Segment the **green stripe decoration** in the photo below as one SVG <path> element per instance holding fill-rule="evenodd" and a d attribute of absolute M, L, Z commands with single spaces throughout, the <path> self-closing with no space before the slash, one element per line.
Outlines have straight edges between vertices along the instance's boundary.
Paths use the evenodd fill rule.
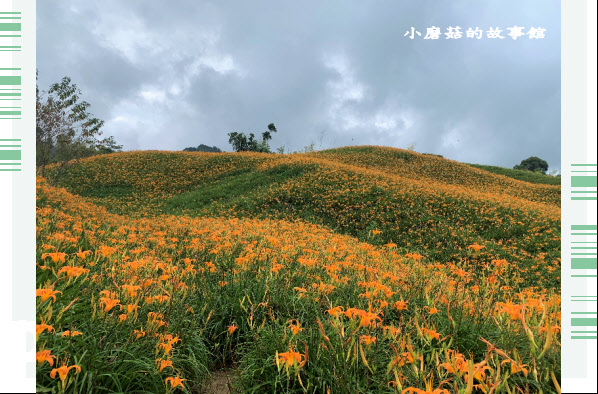
<path fill-rule="evenodd" d="M 17 116 L 21 117 L 21 107 L 16 106 L 6 107 L 0 106 L 0 120 L 3 119 L 8 119 L 11 117 Z M 0 141 L 0 145 L 2 144 Z"/>
<path fill-rule="evenodd" d="M 574 240 L 571 244 L 570 266 L 573 272 L 572 277 L 584 277 L 588 278 L 597 277 L 597 272 L 598 244 L 597 240 L 598 230 L 598 225 L 571 225 L 571 235 Z"/>
<path fill-rule="evenodd" d="M 572 333 L 571 339 L 580 339 L 584 340 L 593 339 L 597 339 L 597 335 L 596 328 L 598 326 L 597 317 L 597 312 L 571 312 L 571 325 L 574 329 L 570 332 Z"/>
<path fill-rule="evenodd" d="M 571 265 L 572 269 L 591 269 L 596 270 L 597 268 L 597 259 L 595 258 L 571 258 L 572 262 Z"/>
<path fill-rule="evenodd" d="M 21 76 L 0 76 L 0 85 L 7 86 L 11 86 L 9 85 L 16 86 L 20 86 L 21 84 Z"/>
<path fill-rule="evenodd" d="M 12 52 L 21 51 L 21 46 L 13 47 L 12 40 L 4 41 L 4 43 L 1 39 L 4 38 L 20 38 L 22 29 L 21 22 L 21 12 L 0 12 L 0 47 L 0 52 Z M 6 48 L 10 46 L 13 48 Z"/>
<path fill-rule="evenodd" d="M 0 32 L 21 32 L 21 23 L 7 23 L 4 22 L 0 23 Z"/>
<path fill-rule="evenodd" d="M 572 200 L 597 200 L 597 196 L 596 193 L 598 189 L 597 186 L 598 181 L 597 170 L 597 164 L 572 164 L 572 168 L 571 172 L 575 174 L 571 176 Z"/>
<path fill-rule="evenodd" d="M 21 38 L 21 23 L 16 22 L 20 22 L 21 16 L 14 16 L 4 15 L 0 14 L 0 52 L 18 52 L 22 51 L 22 46 L 13 39 L 17 38 Z"/>
<path fill-rule="evenodd" d="M 582 295 L 580 296 L 571 296 L 571 301 L 576 302 L 598 302 L 598 296 L 594 296 Z"/>
<path fill-rule="evenodd" d="M 21 89 L 22 80 L 20 75 L 5 75 L 8 74 L 14 74 L 15 71 L 20 72 L 21 68 L 0 68 L 0 120 L 10 120 L 21 119 L 21 107 L 19 106 L 22 94 Z"/>
<path fill-rule="evenodd" d="M 21 171 L 21 139 L 0 139 L 0 172 L 16 172 Z"/>

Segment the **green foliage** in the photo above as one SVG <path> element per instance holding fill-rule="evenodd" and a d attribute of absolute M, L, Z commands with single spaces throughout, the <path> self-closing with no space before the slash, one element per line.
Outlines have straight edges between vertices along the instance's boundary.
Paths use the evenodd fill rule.
<path fill-rule="evenodd" d="M 450 352 L 457 351 L 477 363 L 485 359 L 494 372 L 502 367 L 501 379 L 510 385 L 531 386 L 535 392 L 554 392 L 548 373 L 555 371 L 559 375 L 559 346 L 544 349 L 543 321 L 558 312 L 559 303 L 546 304 L 543 310 L 527 310 L 526 319 L 540 349 L 528 341 L 519 321 L 494 313 L 496 302 L 505 300 L 509 286 L 516 286 L 517 268 L 505 272 L 500 284 L 488 286 L 486 278 L 497 271 L 491 263 L 480 269 L 480 273 L 448 290 L 446 281 L 454 277 L 458 268 L 435 263 L 436 269 L 403 257 L 384 247 L 374 249 L 312 225 L 269 222 L 260 234 L 251 231 L 257 222 L 229 220 L 231 227 L 221 226 L 218 219 L 203 222 L 196 219 L 165 217 L 127 222 L 128 218 L 99 214 L 88 209 L 92 205 L 75 205 L 77 197 L 41 186 L 37 203 L 45 224 L 38 236 L 38 244 L 60 245 L 67 261 L 54 263 L 41 247 L 37 250 L 37 289 L 55 287 L 57 299 L 37 300 L 38 323 L 52 324 L 52 331 L 40 332 L 36 348 L 50 350 L 56 360 L 36 365 L 38 392 L 166 392 L 169 375 L 185 378 L 183 392 L 201 393 L 210 371 L 229 366 L 237 370 L 236 388 L 245 392 L 339 392 L 395 392 L 388 384 L 400 371 L 403 387 L 424 387 L 432 376 L 437 385 L 446 378 L 454 392 L 463 392 L 467 380 L 447 374 L 439 365 L 450 363 Z M 500 352 L 520 361 L 529 372 L 534 364 L 535 373 L 511 374 L 505 357 L 491 351 L 479 338 L 489 340 Z M 71 371 L 64 384 L 50 376 L 52 369 L 63 363 L 80 366 L 81 372 Z M 133 295 L 123 288 L 127 283 L 141 283 L 149 276 L 159 282 Z M 100 296 L 108 289 L 118 293 L 120 304 L 106 311 Z M 72 265 L 89 267 L 81 276 L 67 277 L 57 272 Z M 345 314 L 350 309 L 375 313 L 371 324 Z M 301 360 L 285 366 L 277 356 L 295 350 Z M 61 243 L 56 234 L 76 232 L 81 235 L 76 243 Z M 171 352 L 159 347 L 168 335 L 177 339 Z M 146 296 L 169 294 L 166 302 L 143 302 Z M 97 245 L 115 245 L 113 255 L 98 254 Z M 162 280 L 169 258 L 176 277 Z M 315 266 L 305 265 L 306 253 L 318 253 Z M 293 172 L 291 167 L 271 168 L 272 176 Z M 428 326 L 441 336 L 434 340 L 421 330 Z M 392 306 L 400 300 L 408 300 L 408 309 L 398 310 Z M 168 358 L 173 366 L 160 371 L 158 361 Z M 386 267 L 400 267 L 400 274 L 384 275 Z M 289 247 L 294 237 L 303 234 L 299 247 Z M 414 358 L 404 357 L 405 364 L 397 365 L 397 356 L 409 353 Z M 389 290 L 370 300 L 375 287 Z M 82 249 L 91 251 L 83 261 L 76 255 Z M 62 336 L 67 330 L 82 332 L 76 336 Z M 390 304 L 382 311 L 377 305 L 381 300 Z M 281 248 L 274 245 L 284 245 L 284 255 L 272 254 Z M 142 255 L 144 249 L 152 252 L 150 259 Z M 363 343 L 369 337 L 377 338 L 374 343 Z M 333 307 L 342 307 L 341 312 L 331 313 Z M 328 290 L 318 285 L 334 283 Z M 386 330 L 391 326 L 400 330 L 394 333 Z M 189 288 L 177 288 L 180 280 Z M 329 245 L 325 253 L 315 250 Z M 431 314 L 431 307 L 438 307 L 438 313 Z M 82 211 L 72 217 L 74 208 Z M 327 271 L 334 264 L 339 270 Z M 292 333 L 291 325 L 301 328 Z M 128 304 L 136 309 L 128 313 Z"/>
<path fill-rule="evenodd" d="M 268 130 L 262 133 L 262 140 L 260 141 L 256 139 L 254 134 L 250 133 L 248 138 L 244 133 L 233 132 L 228 134 L 229 138 L 229 143 L 232 145 L 235 152 L 254 152 L 271 153 L 268 141 L 272 138 L 271 133 L 276 133 L 277 131 L 274 124 L 270 123 L 268 126 Z"/>
<path fill-rule="evenodd" d="M 94 117 L 88 111 L 90 104 L 85 101 L 79 101 L 81 92 L 69 77 L 64 77 L 61 82 L 52 84 L 46 95 L 36 85 L 36 163 L 41 172 L 42 177 L 46 175 L 46 166 L 52 163 L 59 163 L 54 169 L 50 181 L 53 185 L 61 174 L 64 167 L 74 161 L 97 154 L 110 153 L 120 150 L 122 146 L 118 145 L 112 136 L 107 138 L 100 139 L 104 121 Z"/>
<path fill-rule="evenodd" d="M 511 169 L 502 167 L 476 164 L 467 164 L 473 167 L 478 168 L 493 173 L 505 176 L 522 181 L 536 184 L 559 185 L 561 184 L 560 175 L 556 176 L 551 174 L 548 176 L 540 173 L 523 170 Z"/>
<path fill-rule="evenodd" d="M 183 161 L 179 153 L 140 153 L 135 155 L 100 158 L 84 163 L 66 177 L 63 184 L 70 190 L 82 195 L 101 198 L 94 201 L 107 207 L 113 212 L 132 214 L 142 206 L 151 214 L 157 213 L 213 217 L 226 216 L 269 218 L 288 220 L 297 219 L 326 226 L 337 232 L 354 236 L 363 241 L 377 244 L 396 243 L 401 250 L 412 251 L 414 245 L 418 245 L 418 251 L 437 261 L 472 260 L 464 246 L 476 243 L 490 243 L 479 256 L 479 263 L 494 256 L 520 262 L 520 268 L 527 281 L 539 282 L 537 272 L 543 274 L 545 283 L 558 284 L 558 271 L 546 271 L 550 266 L 540 265 L 537 271 L 531 271 L 536 262 L 528 256 L 545 252 L 547 261 L 556 261 L 560 253 L 560 239 L 552 236 L 559 230 L 558 216 L 535 211 L 544 208 L 540 206 L 523 210 L 515 204 L 477 197 L 438 191 L 444 178 L 435 178 L 433 193 L 415 179 L 386 176 L 379 171 L 375 173 L 362 172 L 355 168 L 344 170 L 333 165 L 318 163 L 314 157 L 293 156 L 287 157 L 245 153 L 241 155 L 226 154 L 203 158 L 190 156 Z M 425 167 L 431 162 L 445 163 L 443 159 L 400 150 L 392 150 L 382 164 L 396 163 L 398 168 L 420 166 L 416 176 L 423 180 L 423 170 L 438 175 L 438 169 Z M 537 201 L 557 209 L 561 190 L 516 183 L 517 189 L 507 192 L 522 202 Z M 332 154 L 341 150 L 353 166 L 365 166 L 366 159 L 375 158 L 380 147 L 350 147 L 338 150 L 317 152 L 312 156 L 339 159 Z M 449 185 L 459 180 L 471 186 L 480 172 L 455 162 L 456 173 L 450 172 L 447 167 L 438 167 L 450 176 Z M 166 194 L 154 193 L 152 179 L 164 179 L 166 170 L 176 168 L 179 173 L 199 174 L 175 179 Z M 499 177 L 489 174 L 478 187 L 489 190 L 492 182 L 510 184 Z M 382 233 L 374 242 L 368 235 L 371 222 L 379 223 Z M 96 174 L 115 174 L 113 179 Z M 493 223 L 502 219 L 502 225 L 498 227 Z M 131 183 L 135 185 L 127 192 L 126 188 Z M 122 178 L 123 170 L 131 174 Z"/>
<path fill-rule="evenodd" d="M 498 385 L 494 392 L 556 392 L 549 374 L 560 378 L 558 330 L 549 347 L 546 331 L 558 326 L 559 298 L 540 304 L 543 292 L 558 293 L 560 265 L 560 213 L 555 202 L 532 203 L 524 197 L 529 190 L 547 200 L 558 198 L 560 188 L 519 183 L 436 157 L 392 149 L 387 156 L 380 155 L 381 148 L 353 147 L 342 150 L 351 166 L 343 165 L 338 151 L 284 156 L 251 153 L 200 155 L 166 152 L 135 152 L 91 158 L 71 167 L 61 183 L 69 189 L 114 212 L 116 205 L 128 215 L 107 214 L 61 189 L 41 187 L 38 192 L 38 289 L 55 285 L 57 300 L 38 301 L 39 317 L 56 330 L 39 334 L 38 349 L 52 349 L 56 364 L 37 364 L 38 392 L 59 390 L 60 381 L 49 377 L 50 371 L 67 357 L 83 371 L 67 379 L 67 392 L 166 392 L 166 376 L 184 377 L 184 392 L 202 392 L 210 370 L 234 368 L 237 388 L 244 392 L 402 392 L 409 387 L 441 387 L 451 392 L 467 392 L 463 372 L 449 373 L 453 351 L 476 363 L 485 362 Z M 169 355 L 174 367 L 159 371 L 157 361 L 165 355 L 156 345 L 166 332 L 181 339 Z M 487 189 L 496 184 L 517 184 L 520 197 L 488 196 Z M 118 292 L 121 306 L 104 312 L 97 295 L 108 289 Z M 348 314 L 348 308 L 377 313 L 381 324 L 366 324 Z M 143 284 L 147 276 L 156 282 L 134 297 L 126 294 L 124 284 Z M 67 278 L 57 270 L 77 264 L 90 270 L 81 277 Z M 525 310 L 525 322 L 503 311 L 511 301 Z M 150 332 L 149 314 L 159 312 L 167 325 Z M 66 262 L 55 264 L 47 254 L 53 246 L 65 254 Z M 298 361 L 285 366 L 279 356 L 297 351 Z M 104 257 L 97 245 L 111 245 L 119 251 Z M 171 295 L 164 303 L 144 301 L 147 296 Z M 123 321 L 118 320 L 131 304 L 140 306 Z M 85 336 L 61 337 L 61 332 L 77 329 Z M 415 178 L 392 174 L 415 168 Z M 77 260 L 80 247 L 91 252 L 85 260 Z M 526 368 L 514 373 L 509 358 Z M 435 339 L 422 331 L 426 327 L 441 335 Z M 408 301 L 408 308 L 396 309 L 397 301 Z M 149 217 L 131 220 L 136 210 Z M 523 307 L 522 296 L 535 302 Z M 450 175 L 451 183 L 439 175 L 440 171 Z M 337 305 L 347 313 L 331 313 Z M 524 333 L 523 324 L 529 325 L 532 335 Z M 515 293 L 534 285 L 524 295 Z M 392 387 L 396 378 L 404 387 Z M 472 187 L 476 177 L 484 182 Z M 148 332 L 137 338 L 140 328 Z M 55 313 L 47 319 L 50 306 Z"/>
<path fill-rule="evenodd" d="M 304 148 L 297 151 L 293 151 L 292 154 L 310 153 L 314 153 L 315 151 L 315 144 L 313 141 L 308 145 L 304 146 Z"/>
<path fill-rule="evenodd" d="M 548 163 L 544 160 L 534 156 L 521 161 L 520 165 L 515 165 L 512 169 L 519 170 L 525 170 L 538 173 L 545 174 L 548 169 Z"/>
<path fill-rule="evenodd" d="M 315 144 L 313 141 L 312 143 L 304 147 L 303 152 L 304 153 L 311 153 L 315 151 Z"/>
<path fill-rule="evenodd" d="M 252 211 L 259 208 L 246 197 L 250 195 L 266 193 L 271 187 L 297 177 L 310 170 L 310 166 L 296 167 L 288 165 L 280 165 L 261 172 L 253 171 L 249 168 L 242 168 L 227 172 L 215 177 L 214 181 L 189 192 L 177 195 L 166 202 L 166 212 L 178 212 L 197 213 L 214 203 L 221 202 L 231 206 L 238 206 L 244 208 L 237 208 L 238 213 L 248 210 Z"/>
<path fill-rule="evenodd" d="M 195 147 L 188 147 L 184 149 L 183 150 L 183 151 L 190 152 L 210 152 L 219 153 L 223 151 L 221 150 L 215 146 L 210 147 L 204 144 L 200 144 L 199 146 Z"/>

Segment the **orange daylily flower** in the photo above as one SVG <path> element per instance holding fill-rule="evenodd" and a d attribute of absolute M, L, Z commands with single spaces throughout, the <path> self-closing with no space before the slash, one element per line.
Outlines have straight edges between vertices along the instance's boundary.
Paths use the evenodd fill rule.
<path fill-rule="evenodd" d="M 404 363 L 411 364 L 415 362 L 415 361 L 411 353 L 409 352 L 405 352 L 399 357 L 398 364 L 396 364 L 400 367 L 404 365 L 406 364 Z"/>
<path fill-rule="evenodd" d="M 170 352 L 172 349 L 172 344 L 168 343 L 161 343 L 157 346 L 162 349 L 163 349 L 166 354 L 170 353 Z"/>
<path fill-rule="evenodd" d="M 295 363 L 301 363 L 302 360 L 305 356 L 299 353 L 292 350 L 292 348 L 289 348 L 289 352 L 279 353 L 277 355 L 276 363 L 285 363 L 285 367 L 289 367 L 295 365 Z"/>
<path fill-rule="evenodd" d="M 359 318 L 360 322 L 359 327 L 367 327 L 375 325 L 377 320 L 379 323 L 383 320 L 375 313 L 371 312 L 367 312 L 363 310 L 355 308 L 349 308 L 345 313 L 346 316 L 353 319 Z"/>
<path fill-rule="evenodd" d="M 99 248 L 96 252 L 96 254 L 99 254 L 104 257 L 108 257 L 117 252 L 117 248 L 111 247 L 104 245 L 103 245 L 99 247 Z"/>
<path fill-rule="evenodd" d="M 486 247 L 485 246 L 476 244 L 472 244 L 467 247 L 467 249 L 471 249 L 477 252 L 482 249 Z"/>
<path fill-rule="evenodd" d="M 435 330 L 424 328 L 422 328 L 422 330 L 430 339 L 434 339 L 439 340 L 440 338 L 440 333 L 436 332 Z"/>
<path fill-rule="evenodd" d="M 159 303 L 163 303 L 169 300 L 169 296 L 162 294 L 161 295 L 157 295 L 152 298 L 157 301 Z"/>
<path fill-rule="evenodd" d="M 50 350 L 41 350 L 36 353 L 36 360 L 38 364 L 43 364 L 46 360 L 52 367 L 54 364 L 54 359 L 56 359 L 56 357 L 52 355 Z"/>
<path fill-rule="evenodd" d="M 278 264 L 273 264 L 273 265 L 270 271 L 274 273 L 278 273 L 283 267 L 284 269 L 284 265 L 280 264 L 276 263 Z"/>
<path fill-rule="evenodd" d="M 168 343 L 173 344 L 180 342 L 181 340 L 178 336 L 174 336 L 174 338 L 171 334 L 168 334 L 164 335 L 163 339 L 168 342 Z"/>
<path fill-rule="evenodd" d="M 325 311 L 332 316 L 337 317 L 341 314 L 343 313 L 344 309 L 342 306 L 338 306 Z"/>
<path fill-rule="evenodd" d="M 302 298 L 307 292 L 308 291 L 304 288 L 298 287 L 294 287 L 294 290 L 298 291 L 299 295 L 298 293 L 299 298 Z"/>
<path fill-rule="evenodd" d="M 78 259 L 85 260 L 87 256 L 91 254 L 92 252 L 88 250 L 84 251 L 83 252 L 80 248 L 79 251 L 74 254 L 78 257 L 80 258 Z"/>
<path fill-rule="evenodd" d="M 71 337 L 80 335 L 84 335 L 82 333 L 78 331 L 74 331 L 66 330 L 61 335 L 61 337 L 65 337 L 69 336 Z"/>
<path fill-rule="evenodd" d="M 185 379 L 183 379 L 177 376 L 178 377 L 169 377 L 165 379 L 165 383 L 168 384 L 170 384 L 171 388 L 174 388 L 180 385 L 182 389 L 183 387 L 184 389 L 183 381 L 187 380 Z"/>
<path fill-rule="evenodd" d="M 297 335 L 300 331 L 303 331 L 303 328 L 300 327 L 300 323 L 296 320 L 293 320 L 297 323 L 295 324 L 289 324 L 289 328 L 293 334 L 293 336 Z M 293 321 L 289 322 L 292 323 L 292 322 Z"/>
<path fill-rule="evenodd" d="M 62 273 L 65 272 L 68 278 L 69 277 L 77 277 L 81 275 L 89 272 L 89 269 L 87 269 L 80 267 L 74 266 L 76 267 L 69 266 L 65 266 L 60 269 L 57 274 L 58 276 Z"/>
<path fill-rule="evenodd" d="M 425 390 L 412 387 L 410 387 L 405 389 L 402 392 L 402 394 L 410 393 L 421 394 L 450 394 L 449 390 L 437 388 L 432 390 Z"/>
<path fill-rule="evenodd" d="M 414 260 L 417 261 L 421 260 L 423 257 L 422 255 L 415 253 L 407 253 L 405 256 Z"/>
<path fill-rule="evenodd" d="M 369 345 L 375 342 L 376 342 L 377 338 L 369 335 L 364 335 L 360 336 L 360 343 L 362 343 L 366 345 Z"/>
<path fill-rule="evenodd" d="M 432 315 L 436 314 L 440 311 L 438 309 L 434 307 L 430 307 L 429 310 L 429 314 Z"/>
<path fill-rule="evenodd" d="M 104 312 L 108 312 L 113 308 L 118 305 L 120 305 L 119 302 L 120 300 L 116 298 L 105 297 L 101 297 L 99 303 L 100 301 L 100 305 L 103 305 L 103 310 Z"/>
<path fill-rule="evenodd" d="M 159 371 L 162 372 L 164 368 L 170 367 L 173 369 L 172 361 L 170 360 L 158 359 L 154 362 L 161 364 L 159 366 Z"/>
<path fill-rule="evenodd" d="M 502 308 L 498 311 L 508 313 L 512 321 L 513 320 L 521 320 L 522 305 L 517 305 L 512 303 L 512 302 L 502 303 L 502 302 L 497 304 Z"/>
<path fill-rule="evenodd" d="M 402 310 L 408 310 L 407 304 L 409 303 L 408 301 L 404 301 L 400 300 L 402 301 L 396 301 L 394 305 L 395 306 L 397 310 L 401 311 Z"/>
<path fill-rule="evenodd" d="M 228 335 L 232 335 L 234 332 L 234 331 L 238 329 L 238 325 L 237 327 L 235 324 L 231 324 L 233 325 L 228 326 L 227 332 L 228 330 Z"/>
<path fill-rule="evenodd" d="M 527 377 L 530 367 L 526 364 L 519 364 L 511 360 L 507 359 L 508 360 L 503 360 L 500 365 L 504 365 L 506 363 L 510 363 L 511 365 L 511 373 L 512 375 L 516 373 L 523 372 L 523 374 Z"/>
<path fill-rule="evenodd" d="M 60 293 L 62 295 L 62 291 L 54 291 L 52 287 L 48 288 L 36 289 L 36 297 L 41 297 L 41 301 L 43 302 L 47 300 L 48 298 L 52 298 L 54 303 L 56 300 L 56 294 Z"/>
<path fill-rule="evenodd" d="M 52 325 L 48 325 L 42 322 L 41 324 L 36 324 L 36 339 L 43 331 L 48 330 L 48 332 L 52 331 L 56 331 L 55 330 Z"/>
<path fill-rule="evenodd" d="M 77 365 L 74 365 L 67 367 L 64 363 L 61 367 L 53 369 L 50 373 L 50 377 L 55 380 L 56 374 L 57 372 L 62 382 L 64 382 L 68 374 L 68 373 L 71 369 L 75 369 L 76 374 L 81 372 L 81 367 Z"/>
<path fill-rule="evenodd" d="M 157 347 L 163 349 L 166 354 L 170 353 L 174 344 L 180 341 L 181 340 L 177 337 L 179 336 L 174 337 L 173 338 L 171 334 L 166 334 L 163 339 L 167 342 L 163 343 L 160 343 Z"/>
<path fill-rule="evenodd" d="M 66 253 L 58 252 L 55 252 L 51 253 L 45 253 L 41 256 L 44 261 L 47 257 L 51 258 L 53 263 L 57 263 L 60 262 L 64 263 L 67 255 Z"/>
<path fill-rule="evenodd" d="M 125 285 L 127 284 L 121 286 L 121 287 L 126 290 L 130 298 L 131 296 L 132 298 L 137 296 L 137 291 L 141 289 L 141 286 L 135 285 Z"/>
<path fill-rule="evenodd" d="M 138 305 L 131 304 L 127 304 L 129 305 L 126 305 L 126 309 L 128 314 L 130 314 L 140 308 Z"/>

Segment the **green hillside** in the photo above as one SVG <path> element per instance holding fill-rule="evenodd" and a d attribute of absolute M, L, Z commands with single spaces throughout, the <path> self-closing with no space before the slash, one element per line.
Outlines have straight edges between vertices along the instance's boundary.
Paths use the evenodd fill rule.
<path fill-rule="evenodd" d="M 505 393 L 560 392 L 560 187 L 519 181 L 442 158 L 384 147 L 350 147 L 306 154 L 211 153 L 146 151 L 117 153 L 91 157 L 65 169 L 58 187 L 51 186 L 41 177 L 37 179 L 36 250 L 36 383 L 38 392 L 204 392 L 215 370 L 231 370 L 231 383 L 238 392 L 341 393 Z"/>
<path fill-rule="evenodd" d="M 467 163 L 467 165 L 487 171 L 492 173 L 501 175 L 522 181 L 538 184 L 556 185 L 561 186 L 561 180 L 560 176 L 556 177 L 540 174 L 529 171 L 522 170 L 518 170 L 495 166 L 475 164 L 471 164 Z"/>
<path fill-rule="evenodd" d="M 300 220 L 325 226 L 339 233 L 350 235 L 375 245 L 394 243 L 402 250 L 417 251 L 434 261 L 455 261 L 482 266 L 496 258 L 517 262 L 524 284 L 543 282 L 558 285 L 560 269 L 560 188 L 556 186 L 534 185 L 485 172 L 454 161 L 391 148 L 369 147 L 351 147 L 309 154 L 281 155 L 245 153 L 229 154 L 154 152 L 133 152 L 93 157 L 71 169 L 61 184 L 70 191 L 83 196 L 113 212 L 147 216 L 170 214 L 204 217 L 237 217 Z M 476 244 L 485 247 L 478 253 L 472 254 L 468 246 Z"/>

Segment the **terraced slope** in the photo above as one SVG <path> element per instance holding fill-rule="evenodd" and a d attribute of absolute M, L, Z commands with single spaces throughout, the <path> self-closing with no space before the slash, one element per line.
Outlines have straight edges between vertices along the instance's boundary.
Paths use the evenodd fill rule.
<path fill-rule="evenodd" d="M 444 392 L 541 392 L 554 393 L 560 374 L 560 296 L 550 288 L 522 287 L 520 267 L 515 261 L 495 260 L 481 266 L 450 262 L 434 262 L 415 252 L 402 253 L 392 244 L 375 246 L 312 224 L 282 220 L 192 218 L 178 215 L 137 218 L 112 213 L 62 189 L 50 187 L 38 178 L 37 204 L 36 381 L 39 392 L 200 392 L 211 372 L 225 366 L 238 370 L 237 388 L 243 392 L 416 392 L 420 390 Z"/>
<path fill-rule="evenodd" d="M 538 283 L 558 285 L 560 266 L 560 208 L 555 202 L 560 200 L 558 187 L 530 184 L 487 173 L 454 162 L 395 149 L 362 147 L 373 154 L 351 153 L 350 148 L 313 155 L 225 154 L 154 152 L 130 152 L 90 158 L 71 170 L 63 183 L 69 191 L 89 198 L 94 203 L 108 207 L 114 212 L 150 216 L 169 214 L 194 216 L 268 218 L 304 221 L 325 226 L 337 232 L 354 236 L 375 245 L 394 243 L 402 250 L 415 250 L 434 261 L 453 261 L 482 266 L 495 259 L 505 259 L 519 265 L 527 284 Z M 470 245 L 479 245 L 479 251 L 473 254 Z"/>
<path fill-rule="evenodd" d="M 507 177 L 530 183 L 552 185 L 561 186 L 561 176 L 549 176 L 524 170 L 520 170 L 488 165 L 472 164 L 468 163 L 467 165 L 489 172 L 496 174 L 503 175 Z"/>
<path fill-rule="evenodd" d="M 314 156 L 326 158 L 348 164 L 379 170 L 411 179 L 422 180 L 457 186 L 461 186 L 469 189 L 484 190 L 489 193 L 503 194 L 532 201 L 551 203 L 560 206 L 560 183 L 556 185 L 532 184 L 494 173 L 462 163 L 430 155 L 387 147 L 360 146 L 327 150 L 315 153 Z"/>
<path fill-rule="evenodd" d="M 37 191 L 36 378 L 39 392 L 200 392 L 214 369 L 231 368 L 238 372 L 237 387 L 241 392 L 432 392 L 557 393 L 560 376 L 560 188 L 517 181 L 438 158 L 388 148 L 356 147 L 304 155 L 149 152 L 128 152 L 88 158 L 66 172 L 59 189 L 39 178 Z"/>

